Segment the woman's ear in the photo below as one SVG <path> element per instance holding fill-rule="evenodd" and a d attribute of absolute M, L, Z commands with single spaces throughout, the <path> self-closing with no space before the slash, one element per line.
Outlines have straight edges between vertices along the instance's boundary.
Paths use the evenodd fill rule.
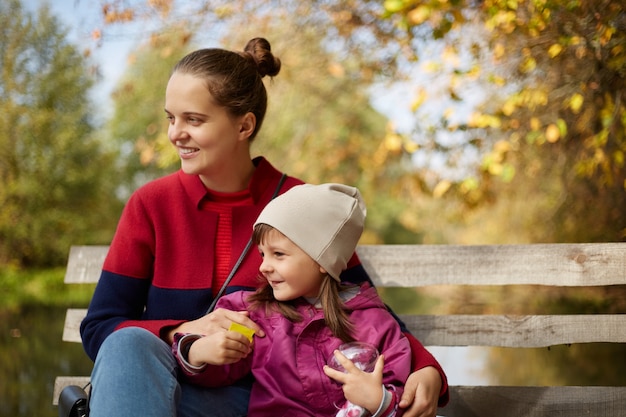
<path fill-rule="evenodd" d="M 242 117 L 240 127 L 240 132 L 243 136 L 243 138 L 248 139 L 252 135 L 255 130 L 256 126 L 256 116 L 252 112 L 248 112 Z"/>
<path fill-rule="evenodd" d="M 328 274 L 328 273 L 321 265 L 319 268 L 321 274 Z"/>

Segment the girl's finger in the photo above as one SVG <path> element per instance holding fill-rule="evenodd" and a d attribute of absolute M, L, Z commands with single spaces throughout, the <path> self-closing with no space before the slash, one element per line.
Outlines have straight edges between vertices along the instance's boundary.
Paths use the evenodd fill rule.
<path fill-rule="evenodd" d="M 323 368 L 324 373 L 329 377 L 334 380 L 341 384 L 345 383 L 345 375 L 344 373 L 330 367 L 331 366 L 325 365 Z"/>
<path fill-rule="evenodd" d="M 355 371 L 353 370 L 358 370 L 351 360 L 349 359 L 342 353 L 338 350 L 335 350 L 333 353 L 339 364 L 342 365 L 345 370 L 345 371 L 349 373 Z"/>

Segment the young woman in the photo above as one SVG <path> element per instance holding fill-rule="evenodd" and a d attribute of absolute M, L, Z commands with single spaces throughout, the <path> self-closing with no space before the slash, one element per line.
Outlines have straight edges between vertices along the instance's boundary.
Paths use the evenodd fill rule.
<path fill-rule="evenodd" d="M 251 416 L 266 417 L 291 416 L 330 417 L 338 414 L 343 415 L 386 417 L 396 415 L 399 398 L 411 364 L 410 344 L 374 289 L 367 284 L 346 286 L 341 284 L 340 276 L 354 252 L 363 229 L 365 214 L 364 203 L 357 189 L 339 184 L 296 186 L 269 203 L 255 224 L 253 238 L 263 259 L 260 270 L 266 284 L 256 292 L 239 291 L 222 297 L 216 306 L 235 311 L 250 311 L 250 318 L 264 331 L 264 337 L 251 341 L 235 331 L 225 331 L 208 336 L 191 334 L 175 336 L 174 352 L 189 381 L 212 387 L 235 382 L 252 372 L 254 378 L 248 412 Z M 371 374 L 362 370 L 337 351 L 342 344 L 356 341 L 369 344 L 381 353 Z M 326 365 L 333 353 L 346 370 L 345 374 Z"/>
<path fill-rule="evenodd" d="M 232 321 L 256 330 L 260 338 L 264 333 L 243 313 L 219 310 L 206 315 L 208 308 L 223 287 L 225 293 L 256 288 L 260 257 L 254 250 L 245 255 L 231 280 L 226 281 L 249 241 L 252 224 L 277 190 L 281 193 L 303 182 L 289 176 L 281 183 L 282 174 L 262 157 L 251 159 L 250 146 L 262 123 L 268 101 L 262 77 L 277 75 L 281 62 L 273 55 L 266 39 L 256 38 L 248 42 L 243 53 L 219 49 L 201 49 L 186 56 L 175 66 L 166 88 L 165 111 L 169 122 L 168 137 L 180 156 L 182 170 L 144 185 L 131 196 L 122 214 L 86 317 L 80 327 L 86 353 L 95 361 L 90 402 L 91 416 L 200 416 L 209 417 L 246 415 L 250 382 L 243 380 L 228 387 L 209 389 L 179 380 L 177 364 L 170 348 L 175 332 L 209 335 L 227 329 Z M 435 416 L 438 401 L 447 402 L 447 386 L 444 373 L 437 362 L 414 337 L 407 334 L 413 354 L 412 373 L 407 381 L 401 407 L 410 407 L 407 416 Z M 341 278 L 351 283 L 369 280 L 355 255 Z"/>

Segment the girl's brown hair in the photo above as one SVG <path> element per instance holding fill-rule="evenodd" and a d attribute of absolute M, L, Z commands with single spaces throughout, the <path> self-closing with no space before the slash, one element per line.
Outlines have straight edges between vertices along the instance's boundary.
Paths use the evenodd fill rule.
<path fill-rule="evenodd" d="M 338 293 L 345 287 L 330 276 L 327 273 L 322 282 L 319 295 L 319 300 L 321 304 L 326 324 L 330 329 L 334 336 L 340 339 L 344 342 L 349 342 L 354 341 L 353 332 L 353 326 L 348 315 L 348 310 Z M 252 309 L 258 309 L 263 308 L 267 312 L 276 311 L 280 313 L 288 319 L 295 322 L 301 321 L 302 317 L 297 311 L 291 301 L 279 301 L 274 298 L 272 287 L 266 283 L 255 292 L 249 299 Z M 257 245 L 261 244 L 267 237 L 269 233 L 281 233 L 269 225 L 263 224 L 257 224 L 254 229 L 252 238 L 254 243 Z"/>
<path fill-rule="evenodd" d="M 281 61 L 272 54 L 270 44 L 265 38 L 254 38 L 247 43 L 243 52 L 235 52 L 217 48 L 209 48 L 197 50 L 187 55 L 178 62 L 172 71 L 187 74 L 203 78 L 211 95 L 218 105 L 223 106 L 232 116 L 242 116 L 249 112 L 253 113 L 256 118 L 256 127 L 249 140 L 254 139 L 260 128 L 264 119 L 267 107 L 267 94 L 262 78 L 267 75 L 274 76 L 279 73 L 281 66 Z"/>

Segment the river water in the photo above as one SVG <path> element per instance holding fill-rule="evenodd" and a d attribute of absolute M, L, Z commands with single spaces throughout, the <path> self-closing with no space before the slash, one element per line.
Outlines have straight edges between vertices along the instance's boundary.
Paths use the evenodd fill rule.
<path fill-rule="evenodd" d="M 0 311 L 0 417 L 15 417 L 21 416 L 54 417 L 58 416 L 57 407 L 52 405 L 54 378 L 59 375 L 89 375 L 93 364 L 85 354 L 80 344 L 61 341 L 66 308 L 24 307 L 16 312 Z"/>

